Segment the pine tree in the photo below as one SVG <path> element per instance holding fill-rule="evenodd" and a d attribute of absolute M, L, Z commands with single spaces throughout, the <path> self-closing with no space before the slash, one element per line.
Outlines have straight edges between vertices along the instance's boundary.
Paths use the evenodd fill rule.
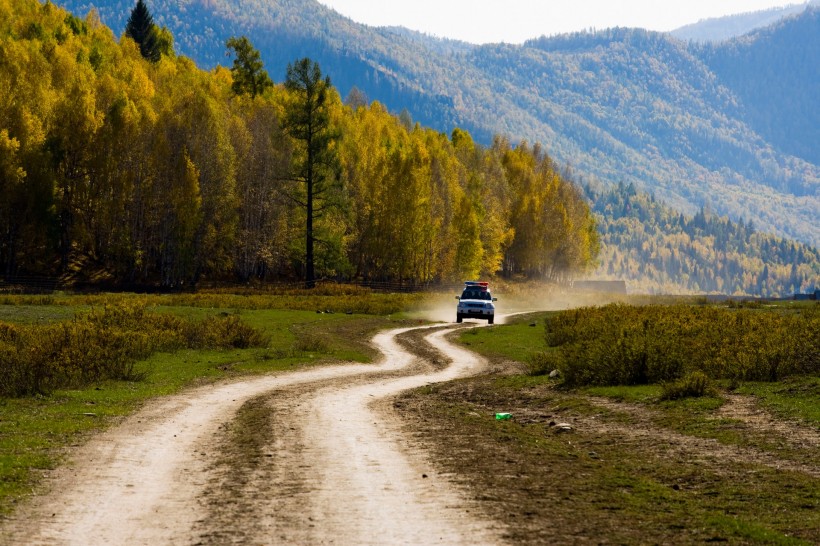
<path fill-rule="evenodd" d="M 136 5 L 133 9 L 127 23 L 125 31 L 125 35 L 134 40 L 139 46 L 141 54 L 144 58 L 152 62 L 158 62 L 161 56 L 161 53 L 157 38 L 157 30 L 152 17 L 148 9 L 143 0 L 138 0 Z"/>
<path fill-rule="evenodd" d="M 304 184 L 303 198 L 290 197 L 304 209 L 306 218 L 305 286 L 309 288 L 315 287 L 315 264 L 314 245 L 317 241 L 315 230 L 315 222 L 332 203 L 331 195 L 338 178 L 339 165 L 333 142 L 339 137 L 332 124 L 329 112 L 332 88 L 329 76 L 323 78 L 318 64 L 307 57 L 288 65 L 285 87 L 295 98 L 286 112 L 283 125 L 287 134 L 295 141 L 300 149 L 295 155 L 291 179 Z"/>
<path fill-rule="evenodd" d="M 236 95 L 248 94 L 253 98 L 264 93 L 266 89 L 270 88 L 274 85 L 264 68 L 259 51 L 254 48 L 247 37 L 242 36 L 238 38 L 232 37 L 226 41 L 226 47 L 233 50 L 236 54 L 231 71 L 233 77 L 232 90 Z"/>

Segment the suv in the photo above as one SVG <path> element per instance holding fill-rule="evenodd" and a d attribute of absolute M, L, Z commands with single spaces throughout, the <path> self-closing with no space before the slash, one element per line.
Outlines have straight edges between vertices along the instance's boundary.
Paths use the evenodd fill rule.
<path fill-rule="evenodd" d="M 457 308 L 457 317 L 456 322 L 461 323 L 464 318 L 486 319 L 490 325 L 494 323 L 494 314 L 495 308 L 493 302 L 498 300 L 492 297 L 489 288 L 489 282 L 466 281 L 462 295 L 455 298 L 459 300 Z"/>

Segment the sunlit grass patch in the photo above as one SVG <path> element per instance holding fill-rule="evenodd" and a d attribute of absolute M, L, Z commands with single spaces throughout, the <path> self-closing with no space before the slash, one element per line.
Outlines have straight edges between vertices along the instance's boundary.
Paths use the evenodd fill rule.
<path fill-rule="evenodd" d="M 820 427 L 820 375 L 787 378 L 781 382 L 773 383 L 750 382 L 741 384 L 735 392 L 753 395 L 759 399 L 762 405 L 780 417 L 795 418 L 808 422 Z"/>

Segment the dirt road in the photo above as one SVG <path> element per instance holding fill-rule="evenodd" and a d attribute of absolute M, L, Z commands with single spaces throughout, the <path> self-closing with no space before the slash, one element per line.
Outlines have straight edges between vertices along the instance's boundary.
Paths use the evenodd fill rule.
<path fill-rule="evenodd" d="M 425 455 L 400 429 L 385 400 L 403 390 L 477 373 L 486 364 L 475 355 L 445 341 L 449 329 L 436 328 L 424 337 L 429 346 L 411 352 L 396 340 L 411 333 L 408 328 L 380 334 L 373 340 L 384 356 L 379 365 L 339 365 L 200 388 L 157 402 L 78 450 L 70 464 L 51 479 L 51 493 L 21 510 L 0 532 L 0 543 L 7 544 L 289 544 L 499 544 L 502 528 L 486 518 L 450 480 L 432 470 Z"/>

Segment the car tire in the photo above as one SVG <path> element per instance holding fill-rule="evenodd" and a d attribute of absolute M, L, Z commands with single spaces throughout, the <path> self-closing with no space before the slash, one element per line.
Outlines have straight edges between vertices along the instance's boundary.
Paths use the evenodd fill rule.
<path fill-rule="evenodd" d="M 461 314 L 457 314 L 457 317 L 456 322 L 458 323 L 462 323 L 463 319 L 463 318 Z"/>
<path fill-rule="evenodd" d="M 490 325 L 494 324 L 494 316 L 490 316 L 488 319 L 488 324 Z"/>

